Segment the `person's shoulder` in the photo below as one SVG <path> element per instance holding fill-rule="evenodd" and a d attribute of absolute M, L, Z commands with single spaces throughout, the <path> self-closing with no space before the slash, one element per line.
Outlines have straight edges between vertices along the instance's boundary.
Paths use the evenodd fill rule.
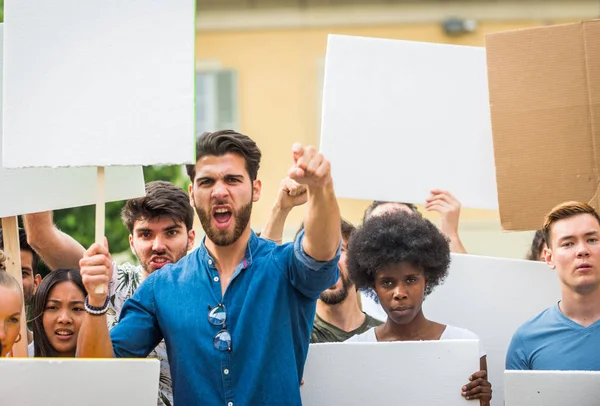
<path fill-rule="evenodd" d="M 373 327 L 365 332 L 360 334 L 355 335 L 344 342 L 348 342 L 363 343 L 370 342 L 377 342 L 376 334 L 375 333 L 375 328 L 377 327 Z"/>
<path fill-rule="evenodd" d="M 548 326 L 554 324 L 557 320 L 559 311 L 557 304 L 556 304 L 544 310 L 535 316 L 529 319 L 525 322 L 516 330 L 515 335 L 527 336 L 533 334 L 538 333 L 543 330 Z"/>
<path fill-rule="evenodd" d="M 443 333 L 442 334 L 441 339 L 475 339 L 479 340 L 479 336 L 475 333 L 467 329 L 451 325 L 447 325 Z"/>
<path fill-rule="evenodd" d="M 125 262 L 120 264 L 115 264 L 116 266 L 117 275 L 121 274 L 134 275 L 142 275 L 142 269 L 141 265 L 136 265 L 129 262 Z"/>
<path fill-rule="evenodd" d="M 366 313 L 364 313 L 366 317 L 366 325 L 371 328 L 374 327 L 376 327 L 384 323 L 380 320 L 376 318 L 375 318 L 370 315 Z"/>

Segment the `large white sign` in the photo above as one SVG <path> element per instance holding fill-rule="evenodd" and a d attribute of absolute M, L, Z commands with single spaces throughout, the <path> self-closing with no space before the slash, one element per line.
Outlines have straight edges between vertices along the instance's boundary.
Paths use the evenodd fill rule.
<path fill-rule="evenodd" d="M 452 261 L 447 280 L 426 298 L 423 307 L 425 316 L 431 320 L 468 329 L 478 335 L 487 353 L 489 379 L 493 387 L 492 405 L 502 406 L 503 380 L 506 352 L 514 332 L 525 322 L 560 300 L 560 284 L 555 272 L 544 263 L 532 261 L 492 258 L 468 255 L 452 254 Z"/>
<path fill-rule="evenodd" d="M 477 340 L 449 340 L 445 341 L 360 343 L 339 343 L 311 344 L 309 350 L 304 372 L 304 384 L 301 388 L 302 403 L 306 406 L 340 405 L 349 406 L 382 405 L 400 404 L 405 405 L 454 406 L 473 404 L 461 397 L 461 387 L 469 382 L 468 378 L 479 369 L 479 344 Z"/>
<path fill-rule="evenodd" d="M 49 405 L 72 406 L 156 406 L 157 400 L 160 365 L 158 360 L 138 359 L 120 359 L 116 360 L 100 359 L 94 360 L 86 359 L 44 358 L 16 359 L 0 359 L 0 397 L 2 405 L 29 406 Z"/>
<path fill-rule="evenodd" d="M 144 0 L 54 0 L 50 1 L 14 0 L 5 2 L 4 81 L 4 114 L 3 165 L 10 168 L 29 167 L 140 165 L 194 163 L 195 0 L 148 1 Z"/>
<path fill-rule="evenodd" d="M 332 172 L 338 197 L 422 203 L 433 188 L 449 190 L 467 208 L 494 209 L 498 208 L 485 53 L 485 48 L 334 35 L 329 35 L 327 48 L 322 111 L 321 150 L 332 163 Z"/>
<path fill-rule="evenodd" d="M 96 203 L 96 168 L 61 168 L 57 169 L 39 168 L 31 168 L 12 170 L 2 168 L 2 158 L 0 153 L 0 181 L 5 195 L 0 201 L 0 217 L 6 217 L 49 210 L 53 210 L 88 205 Z M 106 171 L 106 201 L 116 201 L 139 197 L 145 194 L 143 173 L 141 167 L 108 167 Z M 3 24 L 0 24 L 0 49 L 3 42 Z M 2 80 L 0 79 L 0 94 L 2 94 Z M 0 58 L 0 77 L 3 71 Z M 2 111 L 0 107 L 0 123 L 2 123 Z M 3 147 L 0 141 L 0 151 Z M 34 146 L 28 150 L 35 150 Z M 0 97 L 0 105 L 3 103 Z M 0 130 L 0 140 L 2 135 Z"/>
<path fill-rule="evenodd" d="M 600 404 L 600 372 L 594 371 L 505 371 L 505 406 L 563 406 L 596 405 Z"/>

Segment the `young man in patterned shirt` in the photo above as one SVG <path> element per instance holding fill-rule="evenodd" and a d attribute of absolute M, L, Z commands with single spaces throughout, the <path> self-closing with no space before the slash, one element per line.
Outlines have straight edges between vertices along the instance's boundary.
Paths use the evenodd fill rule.
<path fill-rule="evenodd" d="M 122 210 L 122 218 L 130 233 L 129 240 L 131 249 L 141 264 L 136 266 L 130 263 L 117 264 L 113 263 L 113 276 L 109 286 L 109 309 L 107 313 L 107 322 L 110 330 L 118 323 L 122 307 L 148 275 L 168 264 L 178 262 L 194 246 L 195 234 L 193 227 L 193 209 L 189 202 L 189 197 L 183 190 L 169 182 L 157 181 L 146 184 L 146 196 L 128 200 Z M 79 268 L 79 262 L 86 250 L 71 237 L 59 230 L 53 224 L 51 211 L 24 216 L 24 221 L 30 243 L 45 261 L 51 269 L 66 268 Z M 158 405 L 171 406 L 173 403 L 172 384 L 164 339 L 147 357 L 160 359 L 161 371 L 159 384 Z"/>

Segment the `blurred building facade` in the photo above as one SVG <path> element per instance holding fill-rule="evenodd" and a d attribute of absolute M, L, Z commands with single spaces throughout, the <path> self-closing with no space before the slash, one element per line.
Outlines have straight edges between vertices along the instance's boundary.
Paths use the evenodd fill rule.
<path fill-rule="evenodd" d="M 260 201 L 255 205 L 252 223 L 254 230 L 260 230 L 269 213 L 281 179 L 286 175 L 291 163 L 291 147 L 294 142 L 318 145 L 324 61 L 328 33 L 478 46 L 485 46 L 485 33 L 537 26 L 600 18 L 600 6 L 597 0 L 541 1 L 490 1 L 478 0 L 447 1 L 274 0 L 198 0 L 196 28 L 197 81 L 197 130 L 236 129 L 256 139 L 264 155 L 259 175 L 263 183 L 263 191 Z M 475 254 L 523 258 L 531 240 L 532 233 L 501 233 L 497 212 L 463 209 L 461 217 L 461 236 L 468 251 Z M 357 225 L 370 201 L 340 199 L 342 215 Z M 304 215 L 304 208 L 291 213 L 286 229 L 286 237 L 291 238 Z"/>

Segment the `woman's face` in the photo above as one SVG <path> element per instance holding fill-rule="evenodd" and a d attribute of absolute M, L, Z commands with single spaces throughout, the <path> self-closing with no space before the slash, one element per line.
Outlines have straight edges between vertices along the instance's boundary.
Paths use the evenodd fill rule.
<path fill-rule="evenodd" d="M 0 354 L 3 358 L 11 350 L 14 343 L 18 337 L 20 329 L 20 324 L 22 315 L 21 312 L 23 304 L 22 301 L 22 295 L 14 289 L 0 286 L 0 334 L 1 352 Z"/>
<path fill-rule="evenodd" d="M 375 275 L 374 287 L 381 304 L 389 319 L 397 324 L 408 324 L 420 313 L 424 297 L 426 281 L 423 271 L 403 261 L 402 263 L 387 267 L 377 272 Z"/>
<path fill-rule="evenodd" d="M 45 333 L 48 338 L 50 345 L 58 352 L 60 357 L 74 357 L 76 349 L 78 333 L 80 329 L 85 314 L 84 301 L 84 295 L 74 282 L 70 281 L 64 281 L 57 284 L 50 290 L 45 307 L 42 320 Z"/>

